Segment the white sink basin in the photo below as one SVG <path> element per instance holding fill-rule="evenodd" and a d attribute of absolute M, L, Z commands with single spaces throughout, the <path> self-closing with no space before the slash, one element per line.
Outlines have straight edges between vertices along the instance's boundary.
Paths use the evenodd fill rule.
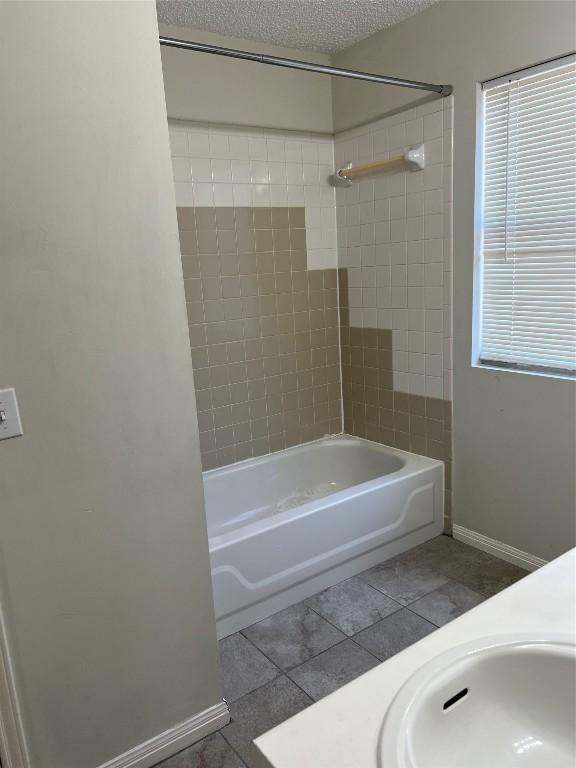
<path fill-rule="evenodd" d="M 558 637 L 546 639 L 508 636 L 485 638 L 453 649 L 428 662 L 405 683 L 391 704 L 383 724 L 379 747 L 380 768 L 573 768 L 576 764 L 576 722 L 575 699 L 576 671 L 576 648 L 572 638 Z"/>

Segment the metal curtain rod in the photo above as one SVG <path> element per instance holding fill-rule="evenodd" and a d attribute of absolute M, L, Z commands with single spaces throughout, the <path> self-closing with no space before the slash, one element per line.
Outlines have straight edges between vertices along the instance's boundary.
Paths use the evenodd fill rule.
<path fill-rule="evenodd" d="M 434 92 L 444 97 L 450 95 L 453 90 L 452 85 L 440 85 L 379 75 L 323 65 L 285 58 L 200 43 L 160 36 L 159 39 L 160 45 L 199 52 L 252 61 L 259 63 L 307 71 L 339 77 L 343 77 L 389 85 Z"/>

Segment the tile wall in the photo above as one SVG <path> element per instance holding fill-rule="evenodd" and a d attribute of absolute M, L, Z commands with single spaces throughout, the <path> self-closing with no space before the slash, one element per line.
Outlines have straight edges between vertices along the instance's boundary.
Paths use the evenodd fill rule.
<path fill-rule="evenodd" d="M 306 237 L 304 208 L 300 207 L 177 207 L 198 415 L 203 468 L 209 469 L 312 440 L 342 430 L 337 270 L 333 269 L 306 269 Z"/>
<path fill-rule="evenodd" d="M 203 468 L 210 469 L 342 431 L 335 193 L 327 178 L 334 171 L 332 137 L 178 122 L 169 124 L 199 423 Z"/>
<path fill-rule="evenodd" d="M 409 147 L 424 142 L 426 149 L 426 169 L 419 171 L 380 172 L 337 191 L 337 210 L 342 348 L 343 402 L 345 431 L 446 461 L 447 500 L 446 513 L 450 515 L 451 459 L 452 328 L 451 323 L 452 247 L 451 224 L 452 182 L 452 98 L 435 101 L 335 136 L 335 160 L 338 167 L 349 161 L 357 164 L 395 157 Z"/>
<path fill-rule="evenodd" d="M 447 517 L 450 513 L 451 451 L 452 98 L 434 101 L 333 137 L 225 126 L 170 122 L 170 134 L 204 465 L 206 469 L 261 454 L 341 430 L 446 461 Z M 337 166 L 391 158 L 424 141 L 427 159 L 424 171 L 381 172 L 335 192 L 327 179 Z"/>

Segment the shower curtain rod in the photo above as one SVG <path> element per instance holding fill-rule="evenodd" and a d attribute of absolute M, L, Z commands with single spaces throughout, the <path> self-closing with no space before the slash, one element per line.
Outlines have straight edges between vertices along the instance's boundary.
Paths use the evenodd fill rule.
<path fill-rule="evenodd" d="M 443 97 L 450 95 L 453 90 L 452 85 L 439 85 L 363 72 L 317 64 L 296 60 L 251 52 L 160 36 L 159 39 L 160 45 L 199 52 L 252 61 L 259 63 L 295 69 L 340 77 L 344 77 L 381 84 L 390 85 L 438 93 Z"/>

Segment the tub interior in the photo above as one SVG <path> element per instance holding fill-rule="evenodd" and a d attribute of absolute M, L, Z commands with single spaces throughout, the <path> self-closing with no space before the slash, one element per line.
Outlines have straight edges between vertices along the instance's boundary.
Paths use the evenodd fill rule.
<path fill-rule="evenodd" d="M 215 537 L 242 526 L 346 489 L 400 470 L 405 462 L 399 457 L 374 444 L 347 438 L 332 438 L 270 455 L 261 459 L 205 473 L 204 484 L 209 537 Z"/>

